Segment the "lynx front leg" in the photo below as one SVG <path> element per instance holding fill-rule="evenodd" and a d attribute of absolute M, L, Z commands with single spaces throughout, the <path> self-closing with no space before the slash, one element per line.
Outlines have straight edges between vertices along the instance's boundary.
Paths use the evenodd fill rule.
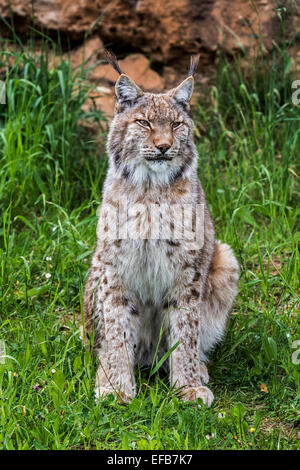
<path fill-rule="evenodd" d="M 179 300 L 177 308 L 172 309 L 168 311 L 170 330 L 170 346 L 179 341 L 179 344 L 172 354 L 170 360 L 170 382 L 177 388 L 182 388 L 181 395 L 184 400 L 193 401 L 200 397 L 206 405 L 210 406 L 214 398 L 212 392 L 202 384 L 208 382 L 208 376 L 206 368 L 200 361 L 200 346 L 199 342 L 200 334 L 199 301 L 199 291 L 192 289 Z"/>
<path fill-rule="evenodd" d="M 128 300 L 120 288 L 111 286 L 106 276 L 104 276 L 101 287 L 101 295 L 103 303 L 104 333 L 104 344 L 99 353 L 99 365 L 96 380 L 96 397 L 103 396 L 112 393 L 124 401 L 128 401 L 135 396 L 135 382 L 133 369 L 134 363 L 134 349 L 136 342 L 137 320 L 137 316 L 131 313 L 132 309 Z"/>

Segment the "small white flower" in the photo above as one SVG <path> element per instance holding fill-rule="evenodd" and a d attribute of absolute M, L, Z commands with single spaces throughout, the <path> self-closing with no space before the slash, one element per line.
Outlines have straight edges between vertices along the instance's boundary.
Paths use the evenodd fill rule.
<path fill-rule="evenodd" d="M 52 257 L 48 256 L 46 257 L 46 261 L 51 261 L 52 259 Z"/>
<path fill-rule="evenodd" d="M 52 375 L 53 374 L 57 371 L 53 368 L 52 370 L 51 370 Z"/>
<path fill-rule="evenodd" d="M 51 278 L 51 274 L 50 273 L 46 273 L 45 275 L 46 279 L 50 279 Z"/>

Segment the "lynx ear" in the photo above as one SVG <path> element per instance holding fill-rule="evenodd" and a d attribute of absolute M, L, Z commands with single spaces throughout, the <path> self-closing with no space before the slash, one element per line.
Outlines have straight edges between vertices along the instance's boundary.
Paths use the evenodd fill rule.
<path fill-rule="evenodd" d="M 194 80 L 192 76 L 190 76 L 187 78 L 179 85 L 174 89 L 172 89 L 169 93 L 169 95 L 181 105 L 185 108 L 189 109 L 189 103 L 193 92 L 194 86 Z"/>
<path fill-rule="evenodd" d="M 137 99 L 143 95 L 143 91 L 135 84 L 135 82 L 126 75 L 122 73 L 116 83 L 115 88 L 115 92 L 118 104 L 119 104 L 123 110 L 126 106 L 130 106 L 135 103 Z"/>

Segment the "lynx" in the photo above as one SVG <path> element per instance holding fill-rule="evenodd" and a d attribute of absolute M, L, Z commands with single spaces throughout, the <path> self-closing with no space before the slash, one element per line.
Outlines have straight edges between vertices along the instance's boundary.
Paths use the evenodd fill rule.
<path fill-rule="evenodd" d="M 188 77 L 174 89 L 160 94 L 145 92 L 121 71 L 115 57 L 110 54 L 109 61 L 120 75 L 115 86 L 116 101 L 114 118 L 111 123 L 107 143 L 109 166 L 104 186 L 97 231 L 97 244 L 92 260 L 84 296 L 85 326 L 94 342 L 94 350 L 99 361 L 95 392 L 97 398 L 113 393 L 115 397 L 128 402 L 136 395 L 135 366 L 150 366 L 172 348 L 172 353 L 164 364 L 172 384 L 182 399 L 190 401 L 201 399 L 209 407 L 215 397 L 206 385 L 209 380 L 207 368 L 208 354 L 223 336 L 231 308 L 237 292 L 239 267 L 231 247 L 215 239 L 214 225 L 197 172 L 198 156 L 193 139 L 193 122 L 189 114 L 189 107 L 194 85 L 194 77 L 198 60 L 192 57 Z M 184 213 L 184 208 L 192 208 L 191 224 L 185 231 L 187 235 L 181 237 L 183 220 L 178 214 Z M 153 238 L 151 212 L 155 207 L 162 211 L 156 220 L 157 236 Z M 167 236 L 160 236 L 164 219 L 171 221 Z M 203 232 L 198 245 L 192 237 L 197 227 Z M 112 234 L 107 225 L 113 220 L 118 222 L 118 229 Z M 202 223 L 196 223 L 196 211 L 202 207 Z"/>

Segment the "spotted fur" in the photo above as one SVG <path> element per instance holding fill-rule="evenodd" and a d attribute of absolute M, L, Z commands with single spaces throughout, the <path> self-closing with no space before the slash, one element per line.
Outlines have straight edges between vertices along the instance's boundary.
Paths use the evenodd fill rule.
<path fill-rule="evenodd" d="M 237 292 L 238 274 L 238 265 L 231 248 L 227 245 L 215 240 L 214 226 L 197 173 L 198 156 L 193 140 L 193 122 L 188 113 L 189 103 L 193 89 L 193 76 L 189 77 L 176 88 L 166 93 L 156 94 L 143 92 L 131 79 L 120 71 L 121 75 L 116 84 L 116 98 L 115 115 L 110 127 L 107 144 L 109 167 L 105 183 L 97 233 L 97 244 L 93 257 L 84 295 L 85 323 L 90 336 L 94 338 L 94 346 L 99 362 L 96 383 L 96 396 L 112 393 L 128 402 L 136 393 L 134 370 L 136 365 L 151 365 L 156 351 L 158 360 L 175 343 L 180 342 L 165 366 L 169 371 L 171 384 L 180 389 L 182 398 L 190 400 L 201 398 L 209 406 L 213 399 L 213 394 L 205 385 L 209 378 L 205 364 L 209 352 L 223 336 L 230 310 Z M 138 227 L 145 235 L 143 239 L 105 239 L 106 228 L 104 221 L 104 206 L 120 207 L 125 196 L 129 207 L 139 203 L 150 210 L 152 204 L 167 207 L 202 204 L 204 208 L 203 245 L 197 250 L 188 239 L 150 239 L 149 234 L 149 217 L 139 215 Z M 129 223 L 129 228 L 132 233 L 138 217 L 133 215 Z"/>

